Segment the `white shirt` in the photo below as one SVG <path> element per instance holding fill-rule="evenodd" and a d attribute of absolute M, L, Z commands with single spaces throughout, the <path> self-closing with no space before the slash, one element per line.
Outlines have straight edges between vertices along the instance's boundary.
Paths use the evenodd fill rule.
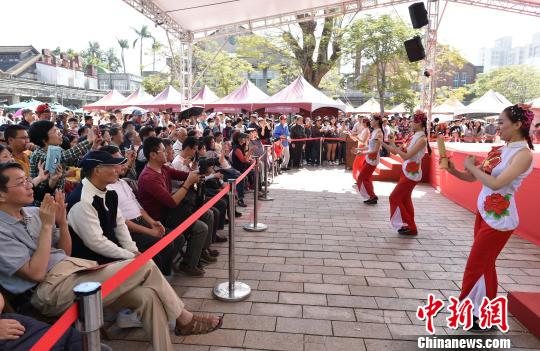
<path fill-rule="evenodd" d="M 141 210 L 142 208 L 137 199 L 132 189 L 126 181 L 120 178 L 116 183 L 108 185 L 107 188 L 108 190 L 117 192 L 118 198 L 118 206 L 122 213 L 125 219 L 130 220 L 140 217 L 142 214 Z"/>
<path fill-rule="evenodd" d="M 181 154 L 178 154 L 174 159 L 171 165 L 174 168 L 181 171 L 188 172 L 188 173 L 191 171 L 189 167 L 190 166 L 185 165 L 184 163 L 185 159 L 183 158 Z"/>
<path fill-rule="evenodd" d="M 175 157 L 181 153 L 182 149 L 182 142 L 178 139 L 173 145 L 173 153 Z"/>
<path fill-rule="evenodd" d="M 68 223 L 83 242 L 86 247 L 99 254 L 106 257 L 128 259 L 135 257 L 134 252 L 139 251 L 131 236 L 120 208 L 117 211 L 115 234 L 120 246 L 109 240 L 103 233 L 96 209 L 92 206 L 94 196 L 102 197 L 104 202 L 106 192 L 96 188 L 86 177 L 82 181 L 83 187 L 80 201 L 74 204 L 68 214 Z"/>

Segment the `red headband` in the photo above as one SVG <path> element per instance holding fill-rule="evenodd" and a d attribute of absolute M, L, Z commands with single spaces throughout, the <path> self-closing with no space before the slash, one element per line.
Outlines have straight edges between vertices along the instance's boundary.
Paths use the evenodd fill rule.
<path fill-rule="evenodd" d="M 425 113 L 421 111 L 418 111 L 414 113 L 413 119 L 414 123 L 422 123 L 427 122 L 427 117 Z"/>

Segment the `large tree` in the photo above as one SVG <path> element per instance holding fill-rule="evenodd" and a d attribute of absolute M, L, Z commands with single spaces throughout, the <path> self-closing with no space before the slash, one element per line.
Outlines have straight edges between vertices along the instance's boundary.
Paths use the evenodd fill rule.
<path fill-rule="evenodd" d="M 293 54 L 297 65 L 301 68 L 304 78 L 315 87 L 319 87 L 319 85 L 324 76 L 337 64 L 341 56 L 343 36 L 344 31 L 341 27 L 343 23 L 343 17 L 327 17 L 321 21 L 312 20 L 299 23 L 300 31 L 299 37 L 292 30 L 282 31 L 282 38 L 285 43 Z M 317 40 L 317 27 L 322 24 L 322 28 L 319 40 Z M 303 17 L 299 15 L 299 20 Z"/>
<path fill-rule="evenodd" d="M 143 62 L 142 64 L 143 56 L 143 43 L 144 39 L 148 39 L 153 37 L 152 36 L 149 30 L 147 25 L 143 25 L 140 29 L 133 28 L 137 36 L 133 43 L 133 49 L 136 45 L 138 41 L 139 42 L 140 48 L 140 74 L 142 77 L 143 67 Z"/>
<path fill-rule="evenodd" d="M 532 66 L 524 65 L 515 65 L 513 66 L 506 66 L 478 75 L 475 83 L 471 85 L 471 89 L 476 96 L 481 96 L 487 91 L 491 89 L 503 95 L 513 103 L 526 102 L 540 96 L 540 71 Z"/>
<path fill-rule="evenodd" d="M 403 42 L 414 35 L 414 31 L 399 19 L 388 15 L 377 17 L 369 15 L 354 22 L 347 36 L 346 47 L 348 55 L 354 58 L 361 54 L 361 64 L 366 67 L 357 79 L 359 87 L 366 92 L 376 92 L 379 98 L 381 115 L 383 114 L 386 94 L 392 94 L 411 108 L 415 103 L 414 85 L 418 78 L 418 65 L 408 63 L 404 49 Z"/>
<path fill-rule="evenodd" d="M 129 43 L 127 39 L 117 39 L 118 44 L 121 49 L 121 58 L 123 70 L 124 73 L 126 73 L 125 56 L 124 54 L 126 49 L 129 49 Z"/>

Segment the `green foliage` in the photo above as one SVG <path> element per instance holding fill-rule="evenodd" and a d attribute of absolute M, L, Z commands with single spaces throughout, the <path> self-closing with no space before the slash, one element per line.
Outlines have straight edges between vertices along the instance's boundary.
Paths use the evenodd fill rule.
<path fill-rule="evenodd" d="M 243 59 L 219 50 L 216 42 L 206 42 L 204 43 L 197 43 L 193 48 L 193 62 L 194 64 L 193 75 L 199 79 L 198 83 L 202 85 L 207 85 L 219 95 L 222 96 L 229 94 L 244 81 L 249 73 L 253 72 L 253 68 L 251 64 Z"/>
<path fill-rule="evenodd" d="M 327 96 L 328 95 L 335 98 L 343 94 L 344 90 L 344 80 L 343 76 L 339 72 L 339 67 L 335 65 L 322 79 L 319 88 L 327 92 Z"/>
<path fill-rule="evenodd" d="M 85 68 L 90 64 L 113 72 L 117 72 L 122 65 L 120 60 L 117 55 L 115 48 L 110 48 L 103 50 L 98 42 L 94 41 L 90 41 L 88 44 L 88 48 L 80 53 L 80 55 L 83 59 Z M 76 52 L 72 50 L 71 54 L 76 54 Z M 70 55 L 70 50 L 68 50 L 68 55 Z"/>
<path fill-rule="evenodd" d="M 148 25 L 142 25 L 140 29 L 132 28 L 138 37 L 133 41 L 133 47 L 134 49 L 138 41 L 139 42 L 140 48 L 140 73 L 142 77 L 143 65 L 142 61 L 143 59 L 143 43 L 144 39 L 152 38 L 152 35 L 148 29 Z"/>
<path fill-rule="evenodd" d="M 162 91 L 170 84 L 177 88 L 179 86 L 177 82 L 171 82 L 170 75 L 164 74 L 153 74 L 144 78 L 141 84 L 146 92 L 153 95 L 157 95 Z"/>
<path fill-rule="evenodd" d="M 435 104 L 441 104 L 445 102 L 449 98 L 454 98 L 462 102 L 470 99 L 468 98 L 471 93 L 469 86 L 456 88 L 451 88 L 447 86 L 442 86 L 444 87 L 437 88 L 436 93 L 435 100 Z"/>
<path fill-rule="evenodd" d="M 118 44 L 121 49 L 121 58 L 122 62 L 123 72 L 126 73 L 125 56 L 124 54 L 126 49 L 129 49 L 129 41 L 126 39 L 117 39 Z"/>
<path fill-rule="evenodd" d="M 387 15 L 376 17 L 369 15 L 364 18 L 355 21 L 347 34 L 345 45 L 345 50 L 350 57 L 361 55 L 362 62 L 367 66 L 358 81 L 358 88 L 367 93 L 377 91 L 382 113 L 385 103 L 384 99 L 387 94 L 392 95 L 393 102 L 401 102 L 412 109 L 417 103 L 414 91 L 414 86 L 418 80 L 418 63 L 412 64 L 408 62 L 403 45 L 405 40 L 414 36 L 415 32 L 398 18 Z"/>
<path fill-rule="evenodd" d="M 526 102 L 540 96 L 540 72 L 533 67 L 525 65 L 517 65 L 513 66 L 507 66 L 496 69 L 483 74 L 479 74 L 475 82 L 471 87 L 472 92 L 477 96 L 481 96 L 490 89 L 498 92 L 514 103 Z"/>
<path fill-rule="evenodd" d="M 458 50 L 448 45 L 438 43 L 437 45 L 436 68 L 438 79 L 445 79 L 454 76 L 456 72 L 460 70 L 468 62 L 461 54 Z"/>

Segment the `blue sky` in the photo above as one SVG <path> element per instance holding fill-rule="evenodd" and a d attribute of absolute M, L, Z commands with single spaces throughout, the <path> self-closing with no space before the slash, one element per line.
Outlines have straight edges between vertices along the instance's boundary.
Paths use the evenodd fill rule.
<path fill-rule="evenodd" d="M 89 40 L 101 42 L 102 47 L 117 47 L 116 38 L 126 38 L 132 43 L 136 36 L 131 27 L 139 27 L 143 24 L 148 24 L 153 34 L 162 42 L 167 42 L 162 28 L 155 28 L 154 24 L 120 0 L 56 0 L 52 1 L 30 0 L 2 1 L 2 17 L 0 21 L 0 45 L 32 45 L 38 49 L 45 48 L 53 49 L 57 46 L 79 50 L 86 48 Z M 480 47 L 491 47 L 495 39 L 504 36 L 512 36 L 514 45 L 523 45 L 531 41 L 532 33 L 540 31 L 540 18 L 526 16 L 457 4 L 449 3 L 439 30 L 439 41 L 453 46 L 460 50 L 464 56 L 476 64 Z M 139 53 L 138 48 L 128 50 L 126 56 L 128 71 L 138 72 Z M 375 11 L 375 13 L 398 13 L 405 22 L 409 23 L 407 4 Z M 145 62 L 151 70 L 151 59 L 148 55 Z M 152 43 L 149 39 L 145 44 L 148 49 Z M 166 65 L 159 63 L 156 68 L 161 69 Z"/>

